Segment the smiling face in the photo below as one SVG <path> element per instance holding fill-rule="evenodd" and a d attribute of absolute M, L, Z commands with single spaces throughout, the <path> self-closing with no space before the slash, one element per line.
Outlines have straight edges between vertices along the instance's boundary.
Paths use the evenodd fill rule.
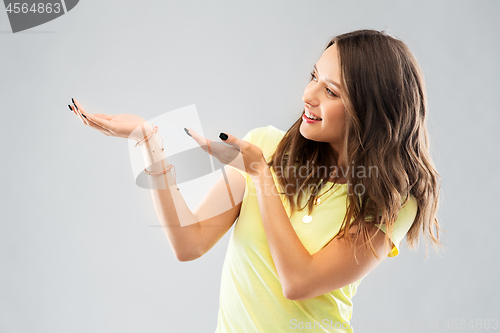
<path fill-rule="evenodd" d="M 300 133 L 307 139 L 320 142 L 327 142 L 331 144 L 334 150 L 339 154 L 342 150 L 342 146 L 345 130 L 345 126 L 346 112 L 340 96 L 340 65 L 336 45 L 334 44 L 326 49 L 316 64 L 311 75 L 311 80 L 304 91 L 303 100 L 305 104 L 305 108 L 300 127 Z M 311 120 L 307 117 L 309 114 L 322 120 Z"/>

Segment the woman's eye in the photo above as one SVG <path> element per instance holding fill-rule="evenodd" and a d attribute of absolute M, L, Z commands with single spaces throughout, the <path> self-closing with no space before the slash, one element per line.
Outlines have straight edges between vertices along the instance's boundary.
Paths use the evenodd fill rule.
<path fill-rule="evenodd" d="M 327 94 L 333 97 L 338 97 L 333 91 L 328 88 L 326 88 Z M 311 77 L 311 81 L 317 81 L 317 79 L 315 73 L 316 72 L 312 72 L 310 73 Z"/>
<path fill-rule="evenodd" d="M 328 94 L 333 97 L 337 97 L 337 95 L 332 91 L 328 88 L 326 88 Z"/>

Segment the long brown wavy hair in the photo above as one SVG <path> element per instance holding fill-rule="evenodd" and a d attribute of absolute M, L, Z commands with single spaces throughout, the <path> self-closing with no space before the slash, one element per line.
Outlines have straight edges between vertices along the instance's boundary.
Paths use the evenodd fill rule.
<path fill-rule="evenodd" d="M 440 229 L 437 213 L 441 180 L 432 160 L 429 149 L 429 138 L 425 120 L 427 109 L 427 101 L 424 80 L 421 69 L 409 48 L 401 41 L 383 32 L 371 30 L 359 30 L 334 37 L 328 44 L 326 48 L 336 44 L 340 60 L 341 96 L 346 112 L 345 133 L 343 151 L 352 168 L 368 170 L 376 166 L 378 173 L 376 178 L 363 176 L 356 172 L 347 172 L 348 199 L 347 212 L 340 231 L 336 237 L 345 239 L 350 245 L 362 234 L 363 244 L 378 258 L 373 248 L 368 232 L 374 224 L 386 224 L 387 234 L 391 235 L 394 223 L 403 204 L 412 196 L 416 199 L 418 210 L 414 221 L 407 234 L 407 245 L 413 249 L 417 248 L 420 236 L 424 235 L 426 246 L 425 258 L 428 252 L 428 237 L 436 250 L 444 247 L 439 238 Z M 301 201 L 304 188 L 322 188 L 330 175 L 317 171 L 335 168 L 330 161 L 338 161 L 338 156 L 329 143 L 311 141 L 300 134 L 301 116 L 285 134 L 268 164 L 276 170 L 294 170 L 307 166 L 308 176 L 284 171 L 278 179 L 290 205 L 292 214 Z M 307 208 L 311 214 L 318 191 L 308 194 Z M 364 189 L 360 194 L 359 187 Z M 293 193 L 297 194 L 296 201 Z"/>

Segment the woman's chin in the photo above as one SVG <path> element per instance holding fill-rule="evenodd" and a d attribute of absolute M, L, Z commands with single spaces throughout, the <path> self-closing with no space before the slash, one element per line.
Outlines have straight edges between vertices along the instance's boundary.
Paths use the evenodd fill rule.
<path fill-rule="evenodd" d="M 302 136 L 307 139 L 312 140 L 311 137 L 311 133 L 307 133 L 310 132 L 305 128 L 304 127 L 308 125 L 303 122 L 300 126 L 299 131 Z"/>

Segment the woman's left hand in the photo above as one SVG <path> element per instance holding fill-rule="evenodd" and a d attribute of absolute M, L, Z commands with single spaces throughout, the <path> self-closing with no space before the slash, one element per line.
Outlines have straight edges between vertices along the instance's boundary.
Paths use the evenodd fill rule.
<path fill-rule="evenodd" d="M 246 141 L 237 138 L 231 135 L 227 134 L 228 138 L 222 142 L 216 142 L 203 137 L 191 129 L 187 129 L 192 138 L 199 144 L 202 149 L 218 159 L 221 163 L 229 165 L 246 172 L 252 177 L 260 175 L 267 166 L 262 150 L 258 147 Z"/>

